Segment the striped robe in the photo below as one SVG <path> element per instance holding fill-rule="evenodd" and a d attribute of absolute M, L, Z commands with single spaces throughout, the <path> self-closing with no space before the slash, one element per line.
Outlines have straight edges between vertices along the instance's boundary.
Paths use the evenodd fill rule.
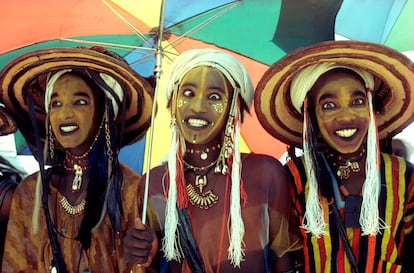
<path fill-rule="evenodd" d="M 383 230 L 377 236 L 361 236 L 361 228 L 346 228 L 349 242 L 357 261 L 360 272 L 369 273 L 390 272 L 414 272 L 414 258 L 413 222 L 414 212 L 414 180 L 413 165 L 401 158 L 386 154 L 381 154 L 381 191 L 378 205 L 380 218 L 384 220 L 389 229 Z M 322 272 L 327 273 L 336 272 L 340 273 L 351 272 L 351 267 L 345 252 L 340 236 L 333 220 L 333 214 L 329 213 L 327 217 L 329 218 L 328 224 L 329 234 L 318 239 L 301 229 L 304 245 L 304 255 L 305 273 Z M 305 202 L 308 191 L 308 187 L 303 158 L 288 161 L 286 166 L 293 178 L 292 192 L 295 212 L 298 216 L 299 223 L 302 223 L 305 210 Z M 329 211 L 327 199 L 322 197 L 321 201 L 325 212 Z M 343 218 L 343 206 L 340 211 Z"/>

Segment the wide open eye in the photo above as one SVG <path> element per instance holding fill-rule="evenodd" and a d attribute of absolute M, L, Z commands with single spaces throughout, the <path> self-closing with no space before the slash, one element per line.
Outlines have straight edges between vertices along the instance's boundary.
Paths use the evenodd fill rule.
<path fill-rule="evenodd" d="M 332 102 L 327 102 L 323 104 L 322 107 L 324 109 L 332 109 L 336 107 L 336 105 Z"/>
<path fill-rule="evenodd" d="M 221 96 L 220 95 L 216 93 L 213 93 L 209 95 L 209 99 L 214 100 L 216 101 L 221 99 Z"/>
<path fill-rule="evenodd" d="M 194 96 L 194 92 L 193 91 L 189 89 L 184 89 L 186 90 L 183 90 L 182 94 L 184 95 L 182 96 L 188 97 L 192 97 Z"/>

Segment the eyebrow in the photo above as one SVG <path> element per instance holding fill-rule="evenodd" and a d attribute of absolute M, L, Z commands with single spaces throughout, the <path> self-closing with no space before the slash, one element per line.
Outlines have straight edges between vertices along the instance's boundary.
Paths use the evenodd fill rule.
<path fill-rule="evenodd" d="M 329 93 L 322 95 L 319 99 L 318 101 L 320 102 L 320 101 L 332 98 L 336 98 L 337 96 L 333 93 Z"/>
<path fill-rule="evenodd" d="M 86 92 L 82 91 L 78 91 L 74 93 L 74 96 L 78 96 L 83 97 L 90 98 L 90 95 Z M 51 98 L 52 99 L 58 97 L 58 93 L 52 93 Z"/>
<path fill-rule="evenodd" d="M 326 99 L 335 98 L 337 97 L 335 93 L 329 93 L 322 95 L 319 99 L 319 101 L 325 100 Z M 356 90 L 352 92 L 352 96 L 361 96 L 366 97 L 366 93 L 363 93 L 365 92 L 358 90 Z"/>
<path fill-rule="evenodd" d="M 209 84 L 208 89 L 213 89 L 218 91 L 224 94 L 225 94 L 225 89 L 224 91 L 223 87 L 215 85 L 210 85 Z M 180 88 L 188 86 L 196 88 L 197 86 L 197 85 L 191 82 L 186 82 L 180 86 L 182 87 Z"/>
<path fill-rule="evenodd" d="M 352 95 L 355 96 L 362 96 L 366 97 L 368 95 L 362 91 L 358 90 L 354 90 L 356 91 L 353 91 Z"/>

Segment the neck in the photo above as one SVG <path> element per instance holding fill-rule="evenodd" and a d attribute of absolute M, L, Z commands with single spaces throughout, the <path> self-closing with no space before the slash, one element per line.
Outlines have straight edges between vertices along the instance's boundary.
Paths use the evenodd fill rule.
<path fill-rule="evenodd" d="M 74 155 L 67 150 L 66 149 L 65 154 L 66 154 L 64 164 L 64 168 L 69 171 L 73 171 L 75 169 L 75 165 L 78 166 L 82 167 L 82 169 L 86 169 L 88 166 L 88 158 L 90 150 L 86 151 L 84 154 L 77 156 L 78 155 Z"/>
<path fill-rule="evenodd" d="M 324 149 L 324 152 L 327 157 L 331 162 L 335 162 L 339 164 L 344 163 L 348 161 L 361 161 L 366 155 L 366 145 L 362 145 L 358 150 L 352 153 L 346 154 L 340 153 L 337 151 L 331 148 L 327 147 Z"/>
<path fill-rule="evenodd" d="M 205 166 L 211 163 L 216 161 L 220 153 L 221 147 L 221 143 L 214 142 L 214 143 L 203 144 L 199 144 L 193 145 L 195 144 L 186 143 L 186 150 L 184 156 L 184 160 L 185 162 L 198 167 Z"/>

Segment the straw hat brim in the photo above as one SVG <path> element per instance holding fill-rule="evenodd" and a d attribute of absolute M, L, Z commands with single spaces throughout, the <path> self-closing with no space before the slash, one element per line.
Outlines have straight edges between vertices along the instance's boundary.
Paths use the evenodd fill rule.
<path fill-rule="evenodd" d="M 347 41 L 335 41 L 323 42 L 296 50 L 292 52 L 273 64 L 264 74 L 257 86 L 254 99 L 255 110 L 260 122 L 267 132 L 284 143 L 298 147 L 302 147 L 303 115 L 294 108 L 291 101 L 290 87 L 292 79 L 305 68 L 312 65 L 329 62 L 356 67 L 367 71 L 374 75 L 378 84 L 374 94 L 374 107 L 376 107 L 376 121 L 380 140 L 390 138 L 398 133 L 414 120 L 414 101 L 412 97 L 414 93 L 414 66 L 410 59 L 401 53 L 383 45 L 365 42 L 345 40 Z"/>
<path fill-rule="evenodd" d="M 1 105 L 0 106 L 0 136 L 2 136 L 14 133 L 17 131 L 17 127 L 15 122 L 12 117 L 8 114 L 7 110 Z"/>
<path fill-rule="evenodd" d="M 44 104 L 46 78 L 48 74 L 64 69 L 82 69 L 99 73 L 105 73 L 113 77 L 122 87 L 125 106 L 118 102 L 119 108 L 124 110 L 125 115 L 121 114 L 121 109 L 115 121 L 120 133 L 123 120 L 125 125 L 123 131 L 121 146 L 133 143 L 141 138 L 150 125 L 153 100 L 153 88 L 146 80 L 128 66 L 128 64 L 109 55 L 85 48 L 49 48 L 30 52 L 18 57 L 5 66 L 0 75 L 0 88 L 2 100 L 28 142 L 35 144 L 35 135 L 31 125 L 27 98 L 31 95 L 34 101 L 37 121 L 40 127 L 41 138 L 44 139 L 45 133 L 45 122 L 46 114 Z"/>

